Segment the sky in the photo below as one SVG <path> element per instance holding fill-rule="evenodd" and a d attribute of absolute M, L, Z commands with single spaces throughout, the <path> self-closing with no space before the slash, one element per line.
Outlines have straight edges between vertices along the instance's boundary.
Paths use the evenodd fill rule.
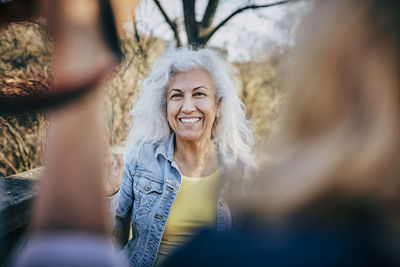
<path fill-rule="evenodd" d="M 229 61 L 247 61 L 256 59 L 260 53 L 267 54 L 281 45 L 290 44 L 293 40 L 295 27 L 292 25 L 297 25 L 300 18 L 305 12 L 305 8 L 303 3 L 292 4 L 254 10 L 249 10 L 237 15 L 223 27 L 213 36 L 208 45 L 224 48 L 227 50 Z M 151 34 L 169 41 L 173 41 L 173 34 L 169 27 L 165 22 L 161 14 L 152 0 L 141 1 L 139 6 L 136 10 L 137 26 L 140 33 Z M 276 0 L 220 0 L 213 25 L 217 24 L 235 10 L 249 2 L 257 4 L 263 4 L 276 2 Z M 161 4 L 164 8 L 171 19 L 179 18 L 183 23 L 182 12 L 182 0 L 160 0 Z M 196 8 L 197 20 L 201 19 L 208 1 L 206 0 L 196 0 Z M 181 39 L 186 42 L 182 27 L 181 32 Z"/>

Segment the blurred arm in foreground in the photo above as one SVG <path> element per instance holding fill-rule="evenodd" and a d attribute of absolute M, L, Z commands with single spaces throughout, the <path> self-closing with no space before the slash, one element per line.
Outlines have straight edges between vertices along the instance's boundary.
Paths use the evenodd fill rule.
<path fill-rule="evenodd" d="M 110 232 L 104 197 L 107 191 L 113 190 L 103 185 L 107 171 L 104 162 L 105 155 L 101 123 L 99 119 L 102 91 L 98 88 L 105 76 L 120 59 L 120 54 L 113 51 L 118 45 L 109 40 L 116 40 L 115 29 L 108 30 L 104 25 L 113 28 L 112 16 L 106 21 L 100 21 L 104 6 L 109 1 L 83 0 L 43 1 L 50 28 L 55 38 L 55 50 L 53 66 L 55 74 L 54 92 L 59 93 L 67 91 L 83 91 L 81 97 L 72 102 L 67 103 L 51 112 L 51 124 L 48 130 L 45 171 L 41 183 L 41 190 L 35 205 L 35 211 L 32 222 L 32 234 L 26 246 L 16 260 L 16 266 L 121 266 L 121 261 L 112 253 L 109 235 Z"/>
<path fill-rule="evenodd" d="M 41 191 L 39 195 L 33 220 L 33 233 L 25 249 L 19 258 L 17 266 L 73 266 L 77 265 L 96 266 L 119 266 L 118 259 L 112 253 L 108 235 L 110 231 L 107 217 L 102 180 L 105 174 L 103 162 L 102 140 L 99 124 L 95 119 L 98 113 L 100 91 L 93 91 L 84 97 L 52 113 L 52 123 L 48 135 L 48 148 L 46 154 L 47 163 L 44 176 L 41 182 Z"/>

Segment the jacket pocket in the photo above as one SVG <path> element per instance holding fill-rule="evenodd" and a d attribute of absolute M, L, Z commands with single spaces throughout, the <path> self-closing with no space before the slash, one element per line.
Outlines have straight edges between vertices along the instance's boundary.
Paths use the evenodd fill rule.
<path fill-rule="evenodd" d="M 156 193 L 157 194 L 161 194 L 163 190 L 162 185 L 162 183 L 157 182 L 152 179 L 145 176 L 140 176 L 137 182 L 137 188 L 141 193 L 146 194 Z"/>

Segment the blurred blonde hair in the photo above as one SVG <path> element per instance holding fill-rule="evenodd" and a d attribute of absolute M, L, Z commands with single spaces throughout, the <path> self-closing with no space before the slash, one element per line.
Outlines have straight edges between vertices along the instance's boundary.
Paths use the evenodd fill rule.
<path fill-rule="evenodd" d="M 350 203 L 361 203 L 372 206 L 390 215 L 396 214 L 395 210 L 400 203 L 400 174 L 399 163 L 400 125 L 399 70 L 400 35 L 398 31 L 400 22 L 400 5 L 398 1 L 358 0 L 337 0 L 333 1 L 316 1 L 315 7 L 300 29 L 292 69 L 292 73 L 288 86 L 290 90 L 283 114 L 280 130 L 265 148 L 273 158 L 273 162 L 267 162 L 254 180 L 249 200 L 238 204 L 245 208 L 271 217 L 282 217 L 306 210 L 313 212 L 328 212 L 330 205 L 346 206 Z"/>

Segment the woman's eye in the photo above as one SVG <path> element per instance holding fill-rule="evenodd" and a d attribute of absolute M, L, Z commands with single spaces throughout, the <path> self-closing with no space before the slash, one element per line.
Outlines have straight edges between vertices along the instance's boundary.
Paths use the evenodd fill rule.
<path fill-rule="evenodd" d="M 197 92 L 192 95 L 194 96 L 205 96 L 206 94 L 201 92 Z"/>
<path fill-rule="evenodd" d="M 173 98 L 181 97 L 184 95 L 180 94 L 174 94 L 171 96 L 171 100 Z"/>

